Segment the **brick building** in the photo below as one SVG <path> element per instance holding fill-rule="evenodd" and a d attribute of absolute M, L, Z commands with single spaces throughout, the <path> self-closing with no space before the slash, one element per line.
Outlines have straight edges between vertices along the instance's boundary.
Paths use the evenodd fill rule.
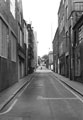
<path fill-rule="evenodd" d="M 32 24 L 28 24 L 27 28 L 28 26 L 28 73 L 32 73 L 34 69 L 33 68 L 34 54 L 34 34 L 33 29 L 31 25 Z"/>
<path fill-rule="evenodd" d="M 49 64 L 49 69 L 52 70 L 53 70 L 53 51 L 50 51 L 48 55 L 48 58 L 49 62 L 48 60 Z"/>
<path fill-rule="evenodd" d="M 82 15 L 79 20 L 78 20 L 74 26 L 73 31 L 74 29 L 74 50 L 73 48 L 74 56 L 74 78 L 75 80 L 83 82 L 83 52 L 82 54 L 83 50 L 83 15 Z"/>
<path fill-rule="evenodd" d="M 73 29 L 74 25 L 75 25 L 82 14 L 83 12 L 83 6 L 82 8 L 83 4 L 83 0 L 68 0 L 64 2 L 66 6 L 65 10 L 66 12 L 66 16 L 67 16 L 65 20 L 65 24 L 67 24 L 65 27 L 66 37 L 66 41 L 67 47 L 69 50 L 69 65 L 67 66 L 69 66 L 66 70 L 69 68 L 69 75 L 70 79 L 72 79 L 77 80 L 73 78 L 75 78 L 75 73 L 74 75 L 75 71 L 74 73 L 75 67 L 75 65 L 74 65 L 76 57 L 75 59 L 74 54 L 74 41 L 75 43 L 74 38 L 74 33 Z M 67 62 L 67 59 L 66 60 Z"/>
<path fill-rule="evenodd" d="M 23 0 L 19 0 L 18 2 L 17 0 L 17 19 L 18 33 L 18 79 L 19 79 L 25 76 L 26 75 L 26 71 L 25 67 L 26 63 L 26 49 L 24 41 L 24 25 L 23 14 L 22 1 Z"/>
<path fill-rule="evenodd" d="M 65 38 L 66 40 L 65 35 L 65 27 L 64 20 L 65 16 L 64 18 L 65 15 L 64 10 L 64 0 L 61 0 L 59 9 L 58 14 L 58 22 L 59 36 L 59 61 L 60 73 L 61 75 L 65 75 Z"/>
<path fill-rule="evenodd" d="M 37 32 L 36 31 L 32 32 L 34 33 L 34 49 L 33 47 L 34 51 L 34 61 L 33 59 L 34 66 L 33 64 L 34 68 L 36 68 L 38 63 L 37 52 L 37 43 L 38 45 L 37 38 Z"/>
<path fill-rule="evenodd" d="M 16 82 L 17 82 L 18 78 L 17 69 L 17 40 L 18 36 L 17 25 L 16 16 L 17 16 L 16 14 L 17 4 L 16 0 L 15 1 L 9 0 L 0 0 L 0 91 L 1 91 L 6 88 L 10 86 Z"/>
<path fill-rule="evenodd" d="M 82 69 L 80 67 L 80 61 L 79 63 L 78 61 L 79 65 L 76 65 L 77 57 L 78 56 L 80 56 L 78 51 L 80 51 L 79 46 L 76 50 L 75 47 L 75 40 L 77 35 L 78 35 L 76 31 L 78 28 L 77 22 L 82 15 L 83 13 L 83 0 L 61 0 L 58 13 L 58 21 L 59 37 L 58 41 L 59 43 L 59 59 L 58 57 L 59 61 L 59 65 L 60 73 L 62 75 L 64 75 L 69 78 L 72 79 L 76 80 L 77 77 L 78 81 L 80 77 L 81 78 L 78 71 L 80 71 L 81 69 L 81 73 L 82 75 Z M 77 68 L 80 70 L 76 71 L 76 69 Z M 74 26 L 74 31 L 73 29 Z M 75 35 L 76 33 L 76 37 Z M 79 78 L 78 76 L 79 74 Z"/>
<path fill-rule="evenodd" d="M 26 58 L 25 63 L 25 75 L 28 75 L 28 44 L 29 46 L 28 41 L 28 25 L 24 19 L 24 42 L 26 54 L 25 60 Z"/>

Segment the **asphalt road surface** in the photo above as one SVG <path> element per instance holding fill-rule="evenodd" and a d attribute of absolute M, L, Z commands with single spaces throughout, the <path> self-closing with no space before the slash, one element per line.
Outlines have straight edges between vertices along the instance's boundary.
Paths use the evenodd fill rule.
<path fill-rule="evenodd" d="M 52 72 L 48 70 L 43 69 L 41 70 L 37 70 L 37 73 L 36 71 L 35 76 L 30 84 L 26 86 L 26 88 L 10 103 L 3 109 L 2 113 L 0 113 L 0 120 L 83 120 L 83 100 L 75 93 L 65 85 L 59 81 L 56 77 Z"/>

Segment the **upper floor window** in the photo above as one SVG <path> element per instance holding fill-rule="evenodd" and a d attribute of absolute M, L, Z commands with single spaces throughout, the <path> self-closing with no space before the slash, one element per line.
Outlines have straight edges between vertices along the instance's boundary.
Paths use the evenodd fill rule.
<path fill-rule="evenodd" d="M 61 33 L 64 27 L 64 14 L 63 17 L 61 21 L 60 20 L 59 32 Z"/>
<path fill-rule="evenodd" d="M 83 24 L 79 29 L 78 38 L 79 36 L 79 42 L 80 44 L 83 39 Z"/>
<path fill-rule="evenodd" d="M 11 61 L 12 61 L 16 62 L 16 39 L 11 31 Z"/>
<path fill-rule="evenodd" d="M 66 22 L 68 19 L 68 6 L 66 6 Z"/>
<path fill-rule="evenodd" d="M 20 12 L 20 25 L 22 22 L 22 16 Z"/>
<path fill-rule="evenodd" d="M 69 42 L 68 31 L 66 33 L 66 47 L 70 46 L 69 45 Z"/>
<path fill-rule="evenodd" d="M 9 31 L 7 26 L 0 18 L 0 56 L 5 57 L 3 58 L 8 58 L 8 39 Z"/>
<path fill-rule="evenodd" d="M 75 2 L 74 5 L 74 9 L 77 11 L 83 11 L 83 2 Z"/>
<path fill-rule="evenodd" d="M 10 0 L 10 10 L 14 18 L 15 18 L 15 0 Z"/>
<path fill-rule="evenodd" d="M 22 48 L 22 30 L 20 30 L 20 45 Z"/>

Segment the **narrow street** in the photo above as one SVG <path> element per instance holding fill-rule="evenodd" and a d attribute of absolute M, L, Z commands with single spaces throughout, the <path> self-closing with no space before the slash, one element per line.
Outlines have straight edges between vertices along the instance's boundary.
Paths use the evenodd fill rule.
<path fill-rule="evenodd" d="M 50 71 L 49 70 L 41 69 L 43 70 L 38 70 L 35 72 L 35 76 L 30 84 L 26 86 L 26 88 L 10 103 L 6 106 L 5 107 L 0 114 L 0 120 L 83 120 L 83 102 L 81 98 L 75 93 L 65 85 L 57 79 L 55 75 Z"/>

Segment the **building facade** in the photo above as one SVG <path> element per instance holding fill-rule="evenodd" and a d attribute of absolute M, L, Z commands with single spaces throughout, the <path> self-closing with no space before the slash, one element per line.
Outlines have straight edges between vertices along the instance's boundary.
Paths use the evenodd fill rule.
<path fill-rule="evenodd" d="M 32 73 L 33 72 L 33 68 L 37 62 L 37 58 L 36 60 L 37 54 L 36 38 L 36 34 L 35 36 L 32 26 L 31 28 L 31 24 L 27 24 L 25 20 L 23 19 L 23 15 L 22 0 L 0 0 L 0 91 L 1 91 L 9 87 L 15 83 L 26 75 L 28 75 L 28 73 Z"/>
<path fill-rule="evenodd" d="M 83 12 L 83 6 L 82 8 L 83 4 L 83 0 L 67 0 L 68 11 L 67 9 L 68 12 L 67 13 L 68 18 L 67 22 L 68 26 L 67 24 L 68 28 L 68 38 L 69 42 L 68 40 L 69 46 L 69 67 L 70 65 L 69 70 L 69 75 L 70 79 L 76 80 L 75 79 L 75 73 L 74 75 L 75 71 L 74 73 L 75 67 L 74 62 L 75 64 L 74 50 L 74 33 L 73 28 L 75 24 L 76 24 L 78 20 L 81 16 Z M 79 51 L 78 49 L 77 51 Z M 67 33 L 67 30 L 66 31 Z"/>
<path fill-rule="evenodd" d="M 58 61 L 60 73 L 62 75 L 64 75 L 72 80 L 76 80 L 76 78 L 79 80 L 83 80 L 81 79 L 82 75 L 82 69 L 80 68 L 81 64 L 81 61 L 76 59 L 81 59 L 80 54 L 81 54 L 81 50 L 79 46 L 76 42 L 78 34 L 77 31 L 81 31 L 79 33 L 80 35 L 82 31 L 80 30 L 83 28 L 79 28 L 79 30 L 76 29 L 78 29 L 78 25 L 77 24 L 79 23 L 77 23 L 81 16 L 82 16 L 83 12 L 83 0 L 61 0 L 58 12 L 58 31 L 59 35 L 58 40 L 59 46 L 58 44 L 59 52 L 58 59 L 60 60 Z M 75 45 L 77 45 L 77 49 L 76 47 Z M 53 44 L 55 44 L 54 42 Z"/>
<path fill-rule="evenodd" d="M 34 34 L 33 29 L 31 25 L 32 24 L 28 24 L 27 28 L 28 26 L 28 73 L 32 74 L 31 73 L 34 71 L 34 67 L 33 69 L 34 65 L 33 67 L 34 57 Z"/>
<path fill-rule="evenodd" d="M 22 1 L 23 0 L 19 0 L 18 2 L 17 0 L 17 6 L 18 4 L 17 9 L 17 19 L 18 33 L 18 77 L 19 81 L 21 77 L 22 78 L 26 75 L 26 71 L 25 67 L 26 63 L 26 49 L 24 41 L 24 25 L 23 14 Z"/>
<path fill-rule="evenodd" d="M 49 65 L 49 69 L 52 70 L 53 70 L 53 52 L 51 50 L 48 55 Z"/>
<path fill-rule="evenodd" d="M 28 25 L 24 19 L 24 42 L 26 54 L 25 60 L 26 58 L 25 67 L 25 75 L 28 75 L 28 44 L 29 46 L 28 41 Z"/>
<path fill-rule="evenodd" d="M 82 53 L 83 49 L 83 14 L 74 26 L 73 31 L 74 29 L 74 51 L 73 49 L 74 53 L 74 78 L 75 80 L 83 82 L 83 54 Z"/>
<path fill-rule="evenodd" d="M 61 75 L 65 75 L 65 39 L 66 41 L 65 32 L 65 24 L 64 23 L 65 19 L 64 6 L 64 0 L 61 0 L 59 9 L 58 14 L 58 22 L 59 36 L 59 61 L 60 73 Z"/>
<path fill-rule="evenodd" d="M 33 50 L 34 52 L 34 56 L 33 67 L 36 69 L 38 62 L 38 58 L 37 55 L 38 57 L 37 52 L 37 43 L 38 45 L 37 38 L 37 33 L 38 32 L 34 31 L 34 46 Z"/>
<path fill-rule="evenodd" d="M 16 82 L 17 82 L 18 78 L 17 69 L 18 71 L 17 66 L 17 40 L 18 36 L 17 25 L 16 17 L 17 1 L 15 0 L 0 0 L 0 91 L 1 91 L 10 86 Z"/>
<path fill-rule="evenodd" d="M 59 43 L 59 37 L 58 28 L 57 28 L 53 41 L 53 71 L 57 73 L 59 73 L 59 66 L 58 61 L 59 49 L 58 50 L 59 46 L 58 47 Z"/>

